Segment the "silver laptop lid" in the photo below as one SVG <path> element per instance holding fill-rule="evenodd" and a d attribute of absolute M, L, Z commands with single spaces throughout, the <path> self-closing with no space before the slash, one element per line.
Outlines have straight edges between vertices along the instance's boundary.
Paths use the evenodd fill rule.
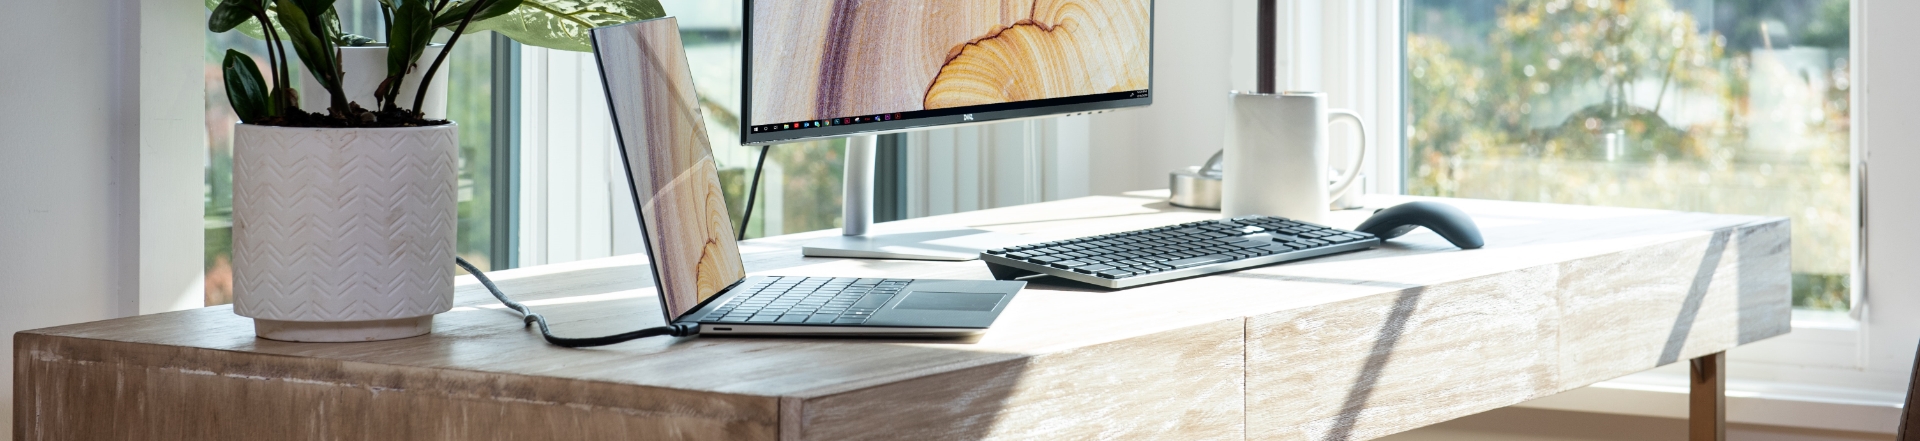
<path fill-rule="evenodd" d="M 666 319 L 674 321 L 744 277 L 745 273 L 695 91 L 675 19 L 671 17 L 593 29 L 591 35 L 617 135 Z"/>

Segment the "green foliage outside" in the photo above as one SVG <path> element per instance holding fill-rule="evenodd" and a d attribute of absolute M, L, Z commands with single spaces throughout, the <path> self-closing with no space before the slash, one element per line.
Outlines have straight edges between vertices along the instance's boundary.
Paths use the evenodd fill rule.
<path fill-rule="evenodd" d="M 841 227 L 841 213 L 845 142 L 844 138 L 771 146 L 767 168 L 780 167 L 779 182 L 772 182 L 776 177 L 770 173 L 762 176 L 754 215 L 744 227 L 749 238 Z M 736 223 L 743 218 L 748 187 L 752 179 L 753 163 L 721 169 L 719 173 L 730 214 Z M 780 216 L 780 231 L 770 234 L 766 228 L 768 216 Z M 782 198 L 781 211 L 776 214 L 768 211 L 768 198 Z M 757 153 L 758 147 L 738 147 L 752 149 Z M 769 194 L 777 190 L 780 194 Z"/>
<path fill-rule="evenodd" d="M 1794 303 L 1799 308 L 1842 310 L 1848 308 L 1848 279 L 1853 263 L 1854 199 L 1850 164 L 1847 0 L 1712 1 L 1622 0 L 1547 0 L 1471 1 L 1416 0 L 1410 3 L 1406 47 L 1407 121 L 1406 188 L 1410 194 L 1635 207 L 1788 217 L 1792 220 Z"/>

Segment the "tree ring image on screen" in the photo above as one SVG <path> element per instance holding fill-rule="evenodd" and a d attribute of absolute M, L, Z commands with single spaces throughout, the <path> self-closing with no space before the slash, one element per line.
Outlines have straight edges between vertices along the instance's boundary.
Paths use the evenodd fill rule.
<path fill-rule="evenodd" d="M 1151 0 L 763 0 L 751 2 L 750 61 L 752 65 L 750 121 L 757 124 L 828 120 L 865 115 L 880 115 L 1147 90 L 1151 78 Z"/>

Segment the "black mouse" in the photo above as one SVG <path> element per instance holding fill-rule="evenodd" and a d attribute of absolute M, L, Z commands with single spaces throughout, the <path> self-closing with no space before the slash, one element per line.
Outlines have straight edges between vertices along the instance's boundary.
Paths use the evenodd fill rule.
<path fill-rule="evenodd" d="M 1376 211 L 1374 215 L 1359 225 L 1355 230 L 1375 235 L 1384 240 L 1404 235 L 1417 227 L 1427 227 L 1461 249 L 1480 249 L 1484 243 L 1478 227 L 1466 213 L 1452 206 L 1435 202 L 1415 201 Z"/>

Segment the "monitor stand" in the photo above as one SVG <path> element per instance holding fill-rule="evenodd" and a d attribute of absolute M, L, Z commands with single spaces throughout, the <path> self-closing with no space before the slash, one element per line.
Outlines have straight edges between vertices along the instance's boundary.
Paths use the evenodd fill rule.
<path fill-rule="evenodd" d="M 811 257 L 840 257 L 951 261 L 975 260 L 985 250 L 1032 243 L 1036 240 L 1021 236 L 975 229 L 907 229 L 879 228 L 886 231 L 873 231 L 872 205 L 877 135 L 857 135 L 849 138 L 846 147 L 846 162 L 844 170 L 843 235 L 809 241 L 802 248 L 803 255 Z"/>

